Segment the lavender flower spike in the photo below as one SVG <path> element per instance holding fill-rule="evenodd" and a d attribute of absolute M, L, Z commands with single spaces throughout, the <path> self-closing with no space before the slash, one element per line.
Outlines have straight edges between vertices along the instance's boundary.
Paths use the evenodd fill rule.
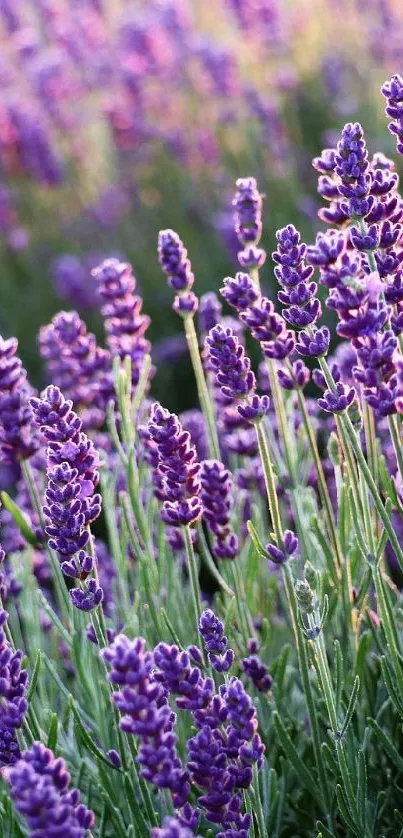
<path fill-rule="evenodd" d="M 17 354 L 18 342 L 15 338 L 4 340 L 0 335 L 0 447 L 3 463 L 14 463 L 28 458 L 39 448 L 39 438 L 32 430 L 32 415 L 29 403 L 31 392 L 27 379 L 27 374 Z"/>
<path fill-rule="evenodd" d="M 231 400 L 238 400 L 243 403 L 237 406 L 238 413 L 247 421 L 252 423 L 259 421 L 269 408 L 269 400 L 267 396 L 260 397 L 255 394 L 256 380 L 254 374 L 250 368 L 250 360 L 246 357 L 244 349 L 231 329 L 217 325 L 210 332 L 206 340 L 206 346 L 210 364 L 216 375 L 216 381 L 225 397 Z"/>
<path fill-rule="evenodd" d="M 200 634 L 204 642 L 209 661 L 214 669 L 218 672 L 227 672 L 230 668 L 234 660 L 234 653 L 232 649 L 228 649 L 228 640 L 224 633 L 224 625 L 211 609 L 206 609 L 201 616 L 199 627 Z"/>
<path fill-rule="evenodd" d="M 156 443 L 158 455 L 157 469 L 162 478 L 161 485 L 161 493 L 164 499 L 161 517 L 167 523 L 174 526 L 188 525 L 198 520 L 202 513 L 202 506 L 200 498 L 200 483 L 199 479 L 200 465 L 197 461 L 195 447 L 191 444 L 189 432 L 184 431 L 176 415 L 171 414 L 157 403 L 152 406 L 148 430 L 151 439 Z"/>
<path fill-rule="evenodd" d="M 28 677 L 27 671 L 21 667 L 23 654 L 21 650 L 13 651 L 6 637 L 4 627 L 8 619 L 8 613 L 1 608 L 0 613 L 0 741 L 0 767 L 14 764 L 20 755 L 16 733 L 22 726 L 28 707 L 26 692 Z"/>
<path fill-rule="evenodd" d="M 229 515 L 233 505 L 232 494 L 232 476 L 220 461 L 214 460 L 204 460 L 201 464 L 200 478 L 201 482 L 201 499 L 203 506 L 203 517 L 214 538 L 213 551 L 217 558 L 225 558 L 232 559 L 238 554 L 238 540 L 230 525 Z"/>
<path fill-rule="evenodd" d="M 398 74 L 394 74 L 390 80 L 385 82 L 381 88 L 381 92 L 386 99 L 387 103 L 385 111 L 386 115 L 392 118 L 388 125 L 389 131 L 396 136 L 396 148 L 399 153 L 403 155 L 403 80 L 402 76 Z"/>
<path fill-rule="evenodd" d="M 34 742 L 30 748 L 24 752 L 21 758 L 6 774 L 17 811 L 23 816 L 30 830 L 30 835 L 39 837 L 58 835 L 64 838 L 85 838 L 88 829 L 93 828 L 95 821 L 94 813 L 81 803 L 78 790 L 69 788 L 71 779 L 62 758 L 56 759 L 52 751 L 39 742 Z"/>
<path fill-rule="evenodd" d="M 58 387 L 49 386 L 40 398 L 30 399 L 35 421 L 48 444 L 47 453 L 47 475 L 48 483 L 45 498 L 44 514 L 47 524 L 45 530 L 51 547 L 62 557 L 61 570 L 65 575 L 84 581 L 94 569 L 94 560 L 84 550 L 90 538 L 89 525 L 99 516 L 101 509 L 101 496 L 93 492 L 99 480 L 98 468 L 99 458 L 93 444 L 82 430 L 82 421 L 72 409 L 72 401 L 65 400 Z M 92 578 L 82 589 L 78 588 L 71 591 L 70 595 L 74 605 L 84 611 L 92 610 L 102 601 L 103 591 Z"/>

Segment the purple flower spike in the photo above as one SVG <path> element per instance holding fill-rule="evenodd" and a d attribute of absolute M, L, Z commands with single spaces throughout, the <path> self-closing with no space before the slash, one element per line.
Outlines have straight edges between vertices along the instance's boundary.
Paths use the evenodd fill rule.
<path fill-rule="evenodd" d="M 102 302 L 101 312 L 104 318 L 104 325 L 107 338 L 107 344 L 112 356 L 122 360 L 129 355 L 131 359 L 133 389 L 137 386 L 141 373 L 145 356 L 151 352 L 151 344 L 145 337 L 145 333 L 150 323 L 150 318 L 142 312 L 143 300 L 136 292 L 136 280 L 132 272 L 131 266 L 116 259 L 107 259 L 100 266 L 93 270 L 92 274 L 98 283 L 98 294 Z M 114 395 L 113 377 L 111 373 L 104 376 L 101 392 L 103 387 L 103 397 L 105 406 Z"/>
<path fill-rule="evenodd" d="M 235 231 L 239 241 L 244 246 L 251 244 L 255 245 L 259 242 L 262 231 L 262 197 L 257 188 L 256 178 L 250 177 L 248 178 L 241 178 L 236 181 L 237 190 L 233 202 L 234 209 Z"/>
<path fill-rule="evenodd" d="M 391 79 L 383 84 L 381 91 L 387 102 L 385 112 L 387 116 L 391 117 L 391 121 L 388 125 L 389 131 L 396 136 L 396 148 L 399 153 L 403 155 L 403 80 L 402 76 L 398 74 L 394 74 Z"/>
<path fill-rule="evenodd" d="M 272 678 L 269 673 L 266 665 L 265 665 L 257 654 L 251 654 L 250 656 L 242 660 L 242 667 L 244 672 L 252 681 L 255 687 L 261 692 L 267 692 L 270 690 L 272 683 Z"/>
<path fill-rule="evenodd" d="M 102 588 L 98 586 L 96 580 L 92 578 L 84 585 L 83 589 L 79 588 L 71 589 L 70 595 L 73 605 L 80 610 L 87 612 L 94 610 L 99 605 L 100 605 L 103 599 L 103 592 Z"/>
<path fill-rule="evenodd" d="M 164 817 L 162 828 L 155 828 L 151 830 L 151 838 L 194 838 L 194 831 L 188 827 L 181 824 L 180 820 L 175 817 Z"/>
<path fill-rule="evenodd" d="M 225 277 L 223 286 L 219 291 L 228 304 L 239 312 L 254 304 L 259 299 L 260 295 L 256 285 L 247 273 L 238 272 L 234 278 L 230 277 Z"/>
<path fill-rule="evenodd" d="M 350 388 L 339 381 L 336 385 L 336 392 L 326 390 L 323 397 L 318 399 L 318 405 L 327 412 L 336 414 L 344 412 L 352 403 L 356 395 L 354 388 Z"/>
<path fill-rule="evenodd" d="M 199 301 L 195 294 L 191 291 L 176 295 L 172 308 L 175 313 L 185 319 L 190 316 L 193 317 L 198 309 Z"/>
<path fill-rule="evenodd" d="M 245 398 L 253 392 L 256 383 L 254 375 L 250 368 L 250 361 L 245 355 L 244 349 L 230 329 L 217 325 L 210 332 L 206 340 L 206 344 L 211 365 L 216 374 L 216 380 L 224 395 L 231 399 L 238 398 Z"/>
<path fill-rule="evenodd" d="M 240 416 L 248 422 L 254 424 L 259 423 L 262 419 L 270 410 L 270 399 L 268 395 L 259 396 L 254 393 L 249 403 L 242 404 L 238 406 L 238 412 Z"/>
<path fill-rule="evenodd" d="M 152 407 L 150 419 L 147 430 L 150 437 L 156 445 L 157 465 L 157 471 L 161 478 L 160 495 L 164 502 L 161 516 L 164 521 L 173 526 L 188 525 L 198 520 L 202 513 L 202 505 L 200 499 L 200 484 L 199 479 L 200 465 L 197 461 L 195 448 L 191 445 L 189 433 L 183 430 L 178 418 L 164 409 L 156 402 Z"/>
<path fill-rule="evenodd" d="M 26 696 L 28 677 L 27 670 L 22 669 L 23 652 L 20 650 L 14 651 L 11 647 L 5 633 L 5 626 L 8 620 L 8 613 L 1 608 L 0 613 L 0 701 L 1 705 L 0 720 L 0 766 L 13 765 L 20 755 L 16 732 L 22 727 L 28 707 Z"/>
<path fill-rule="evenodd" d="M 203 517 L 213 537 L 213 553 L 218 558 L 234 559 L 238 552 L 238 540 L 230 524 L 230 515 L 233 504 L 233 497 L 232 476 L 222 463 L 216 460 L 204 460 L 201 464 L 200 478 L 201 486 L 201 499 L 203 507 Z"/>
<path fill-rule="evenodd" d="M 293 532 L 289 530 L 285 530 L 283 540 L 283 549 L 281 549 L 277 546 L 270 543 L 266 545 L 266 550 L 273 562 L 277 564 L 282 564 L 295 554 L 299 546 L 298 539 Z"/>
<path fill-rule="evenodd" d="M 180 293 L 188 291 L 192 288 L 194 281 L 194 276 L 192 272 L 190 261 L 187 257 L 187 252 L 179 236 L 172 230 L 164 230 L 159 232 L 158 241 L 158 252 L 159 262 L 163 271 L 167 276 L 169 285 L 176 291 Z"/>
<path fill-rule="evenodd" d="M 130 640 L 124 635 L 118 635 L 111 646 L 101 653 L 111 670 L 109 680 L 119 688 L 112 698 L 122 714 L 120 728 L 127 733 L 138 736 L 140 740 L 138 756 L 142 776 L 158 788 L 171 790 L 175 805 L 179 807 L 185 803 L 189 793 L 188 777 L 182 766 L 176 750 L 175 715 L 168 705 L 164 686 L 156 680 L 153 673 L 155 666 L 153 655 L 145 650 L 145 640 L 140 637 Z"/>
<path fill-rule="evenodd" d="M 290 370 L 285 370 L 279 369 L 277 374 L 280 385 L 285 389 L 290 390 L 300 390 L 304 388 L 309 381 L 310 377 L 310 371 L 302 361 L 299 359 L 291 365 Z"/>
<path fill-rule="evenodd" d="M 52 751 L 39 742 L 34 742 L 30 748 L 24 752 L 20 760 L 8 771 L 7 778 L 11 788 L 11 794 L 18 812 L 24 817 L 32 836 L 40 836 L 63 835 L 63 838 L 84 838 L 86 832 L 95 825 L 95 814 L 81 803 L 78 790 L 69 788 L 71 779 L 62 758 L 56 759 Z"/>
<path fill-rule="evenodd" d="M 13 464 L 21 460 L 29 458 L 39 447 L 39 437 L 32 430 L 32 414 L 29 404 L 29 397 L 32 392 L 27 381 L 27 374 L 17 354 L 18 342 L 15 338 L 4 340 L 0 335 L 0 449 L 3 463 Z"/>
<path fill-rule="evenodd" d="M 204 643 L 208 658 L 213 668 L 218 672 L 227 672 L 230 668 L 234 660 L 234 653 L 232 649 L 228 649 L 228 640 L 224 633 L 224 626 L 222 622 L 214 613 L 211 609 L 206 609 L 202 614 L 200 619 L 199 630 Z"/>
<path fill-rule="evenodd" d="M 326 327 L 315 330 L 312 336 L 305 331 L 300 332 L 298 336 L 298 340 L 295 347 L 297 351 L 300 355 L 319 358 L 325 356 L 329 350 L 330 340 L 330 330 Z"/>
<path fill-rule="evenodd" d="M 317 289 L 316 283 L 308 282 L 313 272 L 313 267 L 305 265 L 305 258 L 307 251 L 306 245 L 300 242 L 300 235 L 292 224 L 277 231 L 276 236 L 279 248 L 273 254 L 273 259 L 276 265 L 274 270 L 276 277 L 283 289 L 278 295 L 279 301 L 287 306 L 282 312 L 286 321 L 295 328 L 304 328 L 315 323 L 321 314 L 320 302 L 315 296 Z"/>
<path fill-rule="evenodd" d="M 349 215 L 357 217 L 366 217 L 374 202 L 373 197 L 369 195 L 371 186 L 371 176 L 369 172 L 368 156 L 362 126 L 358 123 L 347 123 L 343 128 L 341 138 L 338 144 L 335 159 L 335 172 L 340 180 L 338 187 L 339 195 L 348 200 L 341 203 L 341 209 Z"/>

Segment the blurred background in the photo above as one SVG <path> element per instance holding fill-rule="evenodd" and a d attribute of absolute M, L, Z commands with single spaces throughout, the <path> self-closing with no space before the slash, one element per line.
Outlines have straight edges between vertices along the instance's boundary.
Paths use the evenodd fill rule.
<path fill-rule="evenodd" d="M 152 324 L 149 333 L 159 365 L 153 389 L 168 407 L 182 409 L 192 405 L 194 394 L 178 318 L 171 311 L 172 295 L 159 268 L 156 249 L 158 230 L 169 227 L 180 233 L 192 261 L 198 293 L 219 288 L 223 277 L 236 269 L 236 247 L 231 204 L 236 177 L 254 175 L 265 198 L 263 246 L 271 253 L 276 229 L 290 221 L 300 228 L 305 240 L 310 242 L 321 225 L 317 220 L 316 176 L 310 161 L 324 147 L 334 144 L 345 121 L 358 119 L 364 125 L 371 153 L 380 150 L 395 157 L 394 140 L 387 131 L 379 85 L 392 73 L 401 71 L 403 48 L 403 4 L 398 0 L 167 0 L 0 0 L 0 232 L 1 238 L 0 333 L 19 337 L 21 354 L 36 387 L 42 384 L 36 341 L 37 331 L 58 309 L 77 309 L 94 332 L 101 334 L 96 293 L 90 269 L 106 256 L 118 255 L 131 262 Z M 262 273 L 267 291 L 271 287 L 272 265 L 269 257 Z"/>

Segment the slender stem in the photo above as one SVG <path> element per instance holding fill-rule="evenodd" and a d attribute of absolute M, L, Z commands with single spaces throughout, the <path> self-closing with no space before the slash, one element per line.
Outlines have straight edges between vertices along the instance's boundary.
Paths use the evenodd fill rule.
<path fill-rule="evenodd" d="M 201 523 L 197 524 L 199 549 L 200 554 L 209 572 L 217 582 L 220 587 L 229 597 L 234 597 L 234 591 L 230 588 L 225 580 L 220 573 L 214 561 L 205 537 Z"/>
<path fill-rule="evenodd" d="M 391 436 L 395 455 L 397 462 L 399 474 L 402 481 L 403 481 L 403 461 L 402 442 L 400 434 L 400 431 L 397 419 L 397 416 L 388 416 L 388 422 Z"/>
<path fill-rule="evenodd" d="M 319 492 L 322 503 L 324 513 L 328 531 L 333 547 L 333 551 L 336 558 L 335 565 L 335 577 L 339 576 L 340 571 L 340 567 L 343 563 L 344 559 L 342 550 L 338 536 L 334 518 L 333 510 L 322 465 L 315 434 L 307 409 L 305 397 L 299 389 L 297 392 L 299 407 L 305 431 L 310 447 L 318 479 Z"/>
<path fill-rule="evenodd" d="M 189 526 L 184 526 L 182 529 L 185 541 L 187 561 L 194 613 L 197 634 L 198 634 L 201 615 L 202 614 L 201 597 L 197 565 Z"/>
<path fill-rule="evenodd" d="M 200 355 L 197 335 L 192 316 L 185 318 L 184 323 L 186 338 L 195 376 L 200 404 L 207 424 L 210 453 L 213 458 L 220 460 L 220 450 L 216 423 L 213 406 L 207 384 Z"/>
<path fill-rule="evenodd" d="M 380 568 L 375 563 L 371 568 L 382 626 L 386 639 L 387 646 L 393 666 L 400 695 L 403 696 L 402 667 L 400 657 L 400 651 L 398 645 L 397 638 L 390 617 L 389 609 L 386 600 Z"/>
<path fill-rule="evenodd" d="M 326 811 L 330 811 L 331 802 L 326 780 L 326 771 L 321 746 L 321 739 L 318 719 L 315 707 L 309 672 L 309 664 L 306 646 L 298 620 L 298 610 L 291 571 L 288 562 L 285 562 L 282 568 L 284 582 L 291 618 L 298 656 L 299 666 L 312 735 L 314 754 L 317 771 Z M 256 429 L 259 449 L 262 462 L 272 523 L 278 545 L 280 549 L 284 547 L 283 531 L 277 497 L 273 470 L 262 423 L 258 423 Z"/>
<path fill-rule="evenodd" d="M 401 568 L 403 571 L 403 553 L 391 521 L 383 504 L 376 485 L 359 444 L 354 427 L 347 413 L 340 415 L 340 422 L 350 442 L 360 469 L 363 475 L 373 499 L 376 510 L 379 516 L 382 521 Z M 330 389 L 335 390 L 335 383 L 325 359 L 321 358 L 319 362 L 327 383 Z"/>

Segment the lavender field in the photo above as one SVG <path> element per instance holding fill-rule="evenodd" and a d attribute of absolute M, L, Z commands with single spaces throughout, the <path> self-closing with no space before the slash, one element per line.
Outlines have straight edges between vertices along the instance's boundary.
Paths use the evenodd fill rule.
<path fill-rule="evenodd" d="M 0 520 L 0 838 L 403 838 L 403 199 L 398 188 L 403 145 L 403 6 L 391 0 L 135 0 L 0 0 Z"/>

